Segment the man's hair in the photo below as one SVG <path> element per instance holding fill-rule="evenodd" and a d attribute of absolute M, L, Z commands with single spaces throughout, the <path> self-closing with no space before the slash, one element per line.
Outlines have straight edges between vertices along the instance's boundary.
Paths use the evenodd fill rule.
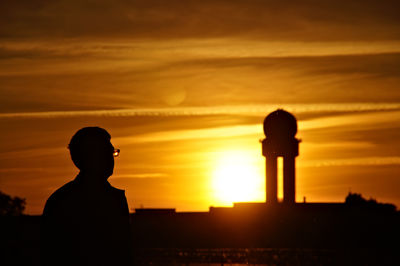
<path fill-rule="evenodd" d="M 94 147 L 103 145 L 109 142 L 111 138 L 110 134 L 104 129 L 99 127 L 86 127 L 77 131 L 71 139 L 70 143 L 69 143 L 68 147 L 70 151 L 71 158 L 75 165 L 81 170 L 82 164 L 82 160 L 87 156 L 88 156 Z"/>

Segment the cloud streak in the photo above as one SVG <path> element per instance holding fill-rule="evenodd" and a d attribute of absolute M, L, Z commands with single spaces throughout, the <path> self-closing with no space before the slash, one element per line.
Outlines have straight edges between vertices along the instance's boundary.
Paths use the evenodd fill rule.
<path fill-rule="evenodd" d="M 139 174 L 116 174 L 111 178 L 114 179 L 126 179 L 124 178 L 131 179 L 136 179 L 153 178 L 164 178 L 169 176 L 168 174 L 162 173 L 141 173 Z"/>
<path fill-rule="evenodd" d="M 176 130 L 162 131 L 154 133 L 150 133 L 129 137 L 120 138 L 119 140 L 128 143 L 155 142 L 178 141 L 197 139 L 211 139 L 215 138 L 224 139 L 243 136 L 256 135 L 263 137 L 263 133 L 262 124 L 250 124 L 248 125 L 239 125 L 219 127 L 211 127 L 199 129 L 192 129 Z M 360 129 L 364 127 L 373 128 L 379 125 L 381 129 L 388 127 L 392 127 L 398 123 L 396 118 L 400 115 L 400 111 L 395 111 L 389 115 L 384 112 L 348 114 L 344 115 L 316 118 L 298 122 L 299 131 L 306 132 L 310 130 L 334 128 L 342 127 L 355 126 Z"/>
<path fill-rule="evenodd" d="M 333 40 L 355 40 L 398 39 L 400 33 L 398 12 L 399 2 L 395 0 L 363 0 L 347 1 L 330 0 L 324 1 L 310 0 L 298 2 L 294 1 L 253 0 L 248 1 L 210 0 L 201 1 L 189 0 L 184 2 L 177 0 L 169 0 L 167 6 L 164 1 L 156 0 L 135 0 L 131 1 L 117 0 L 111 1 L 107 0 L 89 1 L 68 0 L 50 1 L 43 0 L 34 2 L 27 0 L 13 1 L 1 1 L 0 8 L 0 35 L 4 38 L 38 37 L 43 38 L 81 37 L 85 36 L 93 38 L 110 37 L 169 39 L 184 38 L 201 38 L 235 36 L 244 36 L 248 38 L 261 38 L 271 40 L 314 40 L 318 39 Z"/>
<path fill-rule="evenodd" d="M 301 43 L 286 45 L 263 45 L 259 41 L 253 46 L 239 43 L 225 48 L 221 43 L 214 47 L 213 41 L 202 47 L 203 42 L 193 42 L 182 48 L 179 42 L 131 49 L 125 47 L 119 52 L 117 47 L 75 46 L 67 47 L 65 52 L 59 51 L 60 55 L 35 58 L 16 57 L 0 60 L 0 113 L 39 111 L 126 109 L 138 107 L 148 108 L 179 105 L 190 106 L 217 106 L 227 103 L 234 105 L 273 103 L 300 103 L 331 102 L 400 102 L 400 53 L 378 53 L 385 47 L 371 45 L 368 49 L 364 50 L 368 45 L 343 46 L 343 53 L 359 51 L 368 54 L 349 55 L 333 55 L 341 51 L 340 47 L 318 44 L 304 47 Z M 334 54 L 327 56 L 299 56 L 300 54 Z M 399 43 L 388 48 L 400 47 Z"/>
<path fill-rule="evenodd" d="M 396 165 L 400 165 L 400 157 L 364 157 L 360 158 L 346 158 L 342 159 L 320 160 L 314 160 L 304 161 L 298 164 L 299 167 L 321 167 L 344 166 L 375 166 Z"/>
<path fill-rule="evenodd" d="M 78 43 L 76 39 L 56 40 L 3 40 L 0 44 L 0 59 L 50 59 L 55 60 L 64 58 L 73 59 L 85 58 L 90 59 L 100 58 L 111 59 L 118 59 L 123 62 L 125 57 L 136 57 L 132 64 L 139 62 L 143 65 L 146 61 L 137 60 L 145 53 L 147 58 L 164 62 L 165 58 L 171 61 L 178 57 L 179 59 L 190 58 L 199 59 L 228 58 L 293 57 L 310 56 L 355 55 L 393 53 L 400 52 L 400 40 L 388 41 L 341 41 L 333 42 L 323 41 L 317 42 L 285 41 L 267 42 L 260 40 L 249 40 L 237 38 L 212 38 L 210 39 L 166 40 L 159 42 L 152 40 L 145 40 L 131 41 L 122 39 L 97 41 L 93 40 L 87 40 Z M 170 53 L 174 54 L 175 58 L 169 57 Z"/>
<path fill-rule="evenodd" d="M 20 118 L 43 119 L 74 117 L 122 117 L 145 116 L 192 116 L 215 115 L 263 115 L 276 109 L 281 108 L 298 114 L 305 113 L 336 112 L 354 112 L 377 111 L 391 111 L 400 109 L 400 103 L 337 103 L 327 104 L 323 103 L 319 104 L 261 104 L 249 105 L 227 106 L 195 107 L 182 107 L 160 108 L 145 108 L 129 109 L 107 110 L 69 111 L 32 112 L 6 113 L 0 113 L 0 119 L 16 119 Z"/>

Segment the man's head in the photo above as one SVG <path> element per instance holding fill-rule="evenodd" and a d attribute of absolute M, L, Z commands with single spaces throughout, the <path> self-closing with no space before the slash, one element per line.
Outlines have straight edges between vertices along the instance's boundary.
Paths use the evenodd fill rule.
<path fill-rule="evenodd" d="M 94 176 L 103 177 L 105 180 L 112 175 L 114 166 L 114 148 L 110 141 L 111 137 L 109 133 L 104 129 L 97 127 L 86 127 L 77 131 L 70 141 L 69 148 L 72 160 L 77 167 L 83 172 Z"/>

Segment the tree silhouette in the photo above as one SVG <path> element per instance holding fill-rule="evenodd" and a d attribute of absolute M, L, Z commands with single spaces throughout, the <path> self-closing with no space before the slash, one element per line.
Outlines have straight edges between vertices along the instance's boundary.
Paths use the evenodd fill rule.
<path fill-rule="evenodd" d="M 352 193 L 350 191 L 345 200 L 346 205 L 347 204 L 358 205 L 362 205 L 367 203 L 368 201 L 364 198 L 363 198 L 361 194 L 356 193 Z M 371 202 L 375 202 L 376 204 L 376 200 L 372 199 L 370 199 Z"/>
<path fill-rule="evenodd" d="M 349 192 L 345 200 L 345 204 L 353 206 L 361 206 L 375 208 L 383 208 L 392 211 L 396 211 L 396 207 L 394 204 L 377 202 L 375 199 L 371 198 L 368 200 L 364 198 L 361 194 Z"/>
<path fill-rule="evenodd" d="M 22 215 L 24 210 L 25 210 L 26 200 L 23 198 L 16 197 L 12 197 L 0 191 L 0 216 L 11 216 Z"/>

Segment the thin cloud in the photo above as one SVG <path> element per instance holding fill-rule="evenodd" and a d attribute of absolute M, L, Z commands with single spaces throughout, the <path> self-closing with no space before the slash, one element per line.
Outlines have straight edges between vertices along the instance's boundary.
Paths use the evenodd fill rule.
<path fill-rule="evenodd" d="M 129 137 L 120 138 L 119 140 L 128 143 L 153 142 L 178 141 L 196 139 L 225 138 L 253 135 L 258 135 L 263 137 L 263 130 L 261 124 L 251 124 L 249 125 L 241 125 L 218 127 L 213 127 L 198 129 L 172 130 L 168 131 L 163 131 L 155 133 L 151 133 Z M 393 122 L 397 122 L 396 114 L 400 114 L 399 110 L 391 115 L 387 115 L 385 112 L 365 113 L 360 113 L 316 118 L 298 122 L 299 131 L 303 131 L 319 129 L 323 129 L 337 127 L 358 126 L 359 128 L 363 127 L 374 127 L 378 124 L 383 128 L 386 126 L 392 126 Z"/>
<path fill-rule="evenodd" d="M 343 1 L 334 0 L 318 1 L 314 0 L 300 1 L 277 1 L 269 0 L 239 1 L 219 0 L 189 1 L 169 0 L 167 6 L 164 1 L 135 0 L 131 1 L 117 0 L 99 0 L 95 2 L 71 0 L 51 1 L 22 1 L 5 0 L 0 3 L 0 35 L 4 38 L 50 38 L 76 37 L 107 38 L 112 37 L 165 39 L 239 36 L 277 40 L 353 40 L 398 39 L 400 33 L 398 12 L 400 3 L 395 0 L 369 0 Z"/>
<path fill-rule="evenodd" d="M 352 48 L 350 43 L 342 47 L 350 53 L 358 50 L 363 53 L 363 47 L 371 47 L 366 54 L 350 55 L 333 55 L 340 52 L 340 47 L 332 47 L 321 44 L 307 45 L 300 43 L 283 46 L 275 45 L 263 47 L 259 41 L 256 46 L 248 45 L 240 46 L 241 42 L 224 50 L 221 43 L 214 48 L 212 41 L 204 47 L 200 47 L 203 42 L 186 44 L 181 48 L 179 43 L 160 45 L 160 50 L 154 45 L 149 51 L 142 47 L 130 53 L 126 47 L 122 52 L 110 47 L 110 54 L 93 45 L 94 55 L 88 55 L 91 46 L 82 48 L 73 46 L 66 48 L 65 57 L 50 59 L 31 59 L 19 58 L 0 60 L 0 111 L 4 113 L 38 111 L 129 109 L 133 107 L 186 106 L 216 106 L 226 103 L 237 105 L 273 103 L 314 103 L 323 101 L 332 102 L 398 102 L 400 98 L 400 53 L 378 53 L 383 46 L 372 44 L 356 45 Z M 296 56 L 300 54 L 325 53 L 332 56 Z M 79 55 L 79 49 L 83 49 L 82 56 L 69 56 L 75 48 Z M 390 47 L 400 47 L 399 43 Z"/>
<path fill-rule="evenodd" d="M 389 116 L 387 112 L 383 112 L 365 113 L 349 114 L 341 116 L 332 116 L 312 119 L 304 121 L 299 121 L 299 126 L 300 130 L 305 130 L 327 128 L 351 126 L 359 126 L 359 130 L 363 126 L 369 126 L 371 130 L 379 125 L 382 130 L 385 124 L 389 126 L 393 126 L 393 123 L 398 123 L 398 117 L 400 117 L 400 111 L 393 111 Z"/>
<path fill-rule="evenodd" d="M 164 173 L 142 173 L 140 174 L 117 174 L 112 177 L 112 179 L 120 179 L 124 178 L 131 179 L 136 179 L 153 178 L 162 178 L 169 177 L 169 175 Z"/>
<path fill-rule="evenodd" d="M 334 112 L 354 112 L 377 111 L 391 111 L 400 109 L 400 103 L 338 103 L 328 104 L 323 103 L 319 104 L 270 104 L 227 106 L 195 107 L 182 107 L 160 108 L 121 109 L 113 110 L 100 110 L 78 111 L 61 111 L 39 112 L 0 113 L 0 119 L 18 119 L 22 118 L 41 119 L 61 118 L 74 117 L 123 117 L 146 116 L 192 116 L 215 115 L 263 115 L 279 108 L 285 109 L 296 114 L 307 113 Z"/>
<path fill-rule="evenodd" d="M 196 139 L 224 138 L 235 137 L 247 135 L 251 135 L 256 134 L 262 132 L 262 125 L 247 125 L 245 126 L 239 126 L 223 127 L 202 129 L 186 130 L 167 131 L 163 132 L 146 134 L 142 136 L 137 136 L 130 141 L 132 142 L 149 142 L 172 141 L 176 141 Z"/>
<path fill-rule="evenodd" d="M 140 63 L 142 67 L 150 59 L 160 62 L 169 61 L 179 58 L 181 60 L 186 58 L 207 60 L 208 59 L 223 59 L 256 58 L 269 57 L 273 58 L 286 57 L 349 55 L 362 55 L 400 52 L 399 40 L 389 41 L 341 41 L 334 42 L 330 41 L 310 42 L 289 41 L 267 42 L 260 40 L 249 40 L 237 38 L 212 38 L 208 39 L 170 40 L 159 42 L 150 39 L 131 42 L 119 39 L 115 40 L 95 41 L 87 40 L 78 43 L 75 39 L 46 41 L 40 40 L 35 41 L 29 40 L 9 40 L 0 42 L 0 59 L 7 59 L 19 58 L 28 59 L 48 59 L 55 60 L 64 58 L 77 60 L 83 57 L 92 60 L 97 58 L 110 59 L 119 59 L 119 61 L 129 62 L 130 66 Z M 127 56 L 136 58 L 134 60 L 124 60 Z M 147 60 L 140 60 L 145 52 Z M 168 56 L 172 51 L 176 57 Z"/>
<path fill-rule="evenodd" d="M 400 157 L 365 157 L 361 158 L 347 158 L 341 159 L 319 160 L 315 160 L 303 161 L 298 164 L 299 167 L 320 167 L 343 166 L 373 166 L 396 165 L 400 165 Z"/>

